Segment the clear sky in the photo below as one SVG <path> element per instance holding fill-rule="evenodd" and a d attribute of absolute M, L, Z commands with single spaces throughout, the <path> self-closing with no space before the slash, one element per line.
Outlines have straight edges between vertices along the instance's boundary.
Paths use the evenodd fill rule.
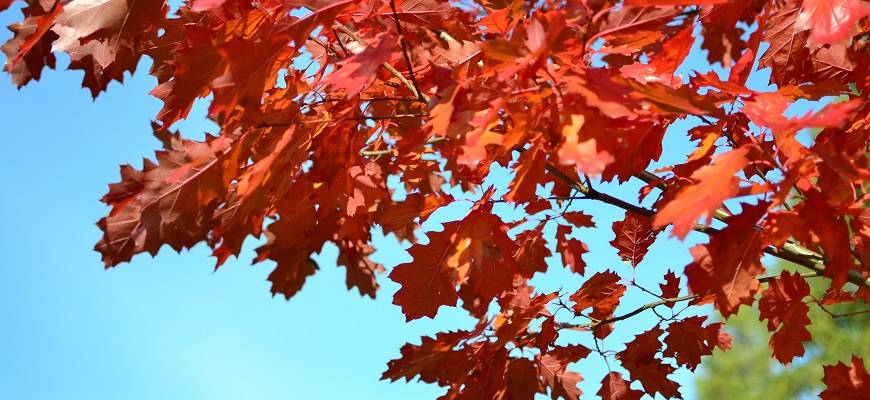
<path fill-rule="evenodd" d="M 272 265 L 249 266 L 255 244 L 252 239 L 239 259 L 231 259 L 216 273 L 207 248 L 200 246 L 179 255 L 165 248 L 155 259 L 144 255 L 107 272 L 92 247 L 101 234 L 94 224 L 107 210 L 98 200 L 110 183 L 118 180 L 118 164 L 131 163 L 138 168 L 159 144 L 151 135 L 149 124 L 161 103 L 146 94 L 155 84 L 144 61 L 137 74 L 94 101 L 80 85 L 80 72 L 45 71 L 43 79 L 17 91 L 5 76 L 0 84 L 0 114 L 5 151 L 0 159 L 0 224 L 0 254 L 4 255 L 0 280 L 0 399 L 336 399 L 350 397 L 365 399 L 425 399 L 438 397 L 444 389 L 428 384 L 378 381 L 387 361 L 398 356 L 400 346 L 441 330 L 471 327 L 472 321 L 460 311 L 442 308 L 436 320 L 424 319 L 408 324 L 391 299 L 397 287 L 382 274 L 382 290 L 374 301 L 344 289 L 344 269 L 335 267 L 336 250 L 330 246 L 317 258 L 322 270 L 308 280 L 302 292 L 289 301 L 271 297 L 266 279 Z M 611 268 L 626 278 L 630 272 L 607 242 L 613 238 L 609 225 L 623 214 L 617 209 L 585 203 L 581 204 L 602 230 L 584 229 L 577 233 L 589 246 L 587 277 L 598 271 Z M 682 245 L 662 234 L 638 271 L 640 282 L 654 288 L 666 269 L 681 270 L 690 260 L 687 247 L 703 237 L 692 236 Z M 565 271 L 554 257 L 553 272 L 532 281 L 541 290 L 576 289 L 583 280 Z M 624 322 L 606 342 L 611 350 L 622 350 L 622 342 L 654 323 L 647 315 Z M 685 131 L 692 123 L 683 121 L 670 130 L 667 143 L 675 145 L 663 158 L 664 163 L 682 162 L 690 148 L 685 142 Z M 606 369 L 602 360 L 592 357 L 574 368 L 586 378 L 581 387 L 589 396 L 596 391 Z M 377 260 L 390 267 L 409 259 L 394 238 L 376 238 Z M 204 104 L 200 102 L 187 122 L 178 125 L 185 136 L 198 138 L 215 126 L 204 118 Z M 631 291 L 621 307 L 622 312 L 655 299 Z M 689 373 L 676 374 L 686 398 L 693 398 Z M 639 185 L 636 181 L 627 189 L 608 189 L 630 201 Z M 7 25 L 19 19 L 17 10 L 0 14 L 0 25 Z M 688 63 L 695 68 L 705 68 L 697 50 Z M 587 336 L 564 335 L 559 340 L 588 342 Z M 443 218 L 458 218 L 462 210 L 440 213 Z M 11 34 L 3 30 L 0 41 L 5 41 Z M 766 83 L 766 75 L 754 80 Z"/>

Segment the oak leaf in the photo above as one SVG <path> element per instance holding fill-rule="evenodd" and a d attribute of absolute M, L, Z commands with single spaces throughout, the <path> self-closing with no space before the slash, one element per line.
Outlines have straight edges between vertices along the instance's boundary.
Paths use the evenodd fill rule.
<path fill-rule="evenodd" d="M 867 391 L 870 386 L 870 375 L 865 368 L 863 359 L 853 355 L 850 366 L 839 361 L 836 365 L 828 365 L 824 366 L 824 376 L 823 381 L 827 387 L 819 396 L 823 399 L 867 399 Z"/>
<path fill-rule="evenodd" d="M 692 293 L 701 295 L 714 294 L 716 309 L 726 318 L 736 313 L 741 304 L 751 304 L 760 284 L 757 278 L 764 270 L 761 260 L 764 245 L 761 232 L 756 228 L 756 224 L 766 212 L 767 203 L 760 203 L 756 205 L 745 205 L 742 213 L 727 219 L 728 227 L 711 235 L 710 243 L 706 245 L 696 245 L 690 249 L 694 260 L 685 269 L 689 287 Z"/>
<path fill-rule="evenodd" d="M 597 393 L 603 400 L 640 400 L 644 393 L 630 388 L 630 383 L 626 381 L 619 372 L 611 372 L 604 376 L 601 387 Z"/>
<path fill-rule="evenodd" d="M 738 190 L 740 180 L 734 175 L 745 167 L 748 161 L 746 157 L 749 151 L 748 147 L 742 147 L 719 155 L 715 157 L 712 164 L 698 169 L 691 177 L 695 183 L 684 188 L 677 193 L 674 199 L 667 203 L 655 216 L 653 223 L 653 228 L 660 228 L 669 224 L 673 224 L 672 236 L 683 239 L 692 229 L 699 218 L 704 218 L 706 225 L 712 221 L 713 215 L 723 202 L 736 194 Z"/>
<path fill-rule="evenodd" d="M 655 240 L 657 231 L 653 229 L 651 218 L 630 212 L 626 212 L 624 219 L 620 221 L 615 221 L 612 227 L 616 237 L 610 243 L 613 247 L 617 249 L 619 257 L 634 268 L 641 263 L 649 248 Z"/>
<path fill-rule="evenodd" d="M 783 271 L 778 278 L 769 282 L 768 289 L 764 291 L 759 302 L 760 320 L 768 319 L 767 327 L 769 331 L 774 332 L 769 341 L 773 354 L 782 364 L 789 364 L 794 358 L 804 354 L 804 347 L 802 343 L 812 339 L 810 332 L 806 328 L 811 322 L 808 316 L 809 308 L 803 299 L 811 294 L 809 286 L 799 274 Z"/>

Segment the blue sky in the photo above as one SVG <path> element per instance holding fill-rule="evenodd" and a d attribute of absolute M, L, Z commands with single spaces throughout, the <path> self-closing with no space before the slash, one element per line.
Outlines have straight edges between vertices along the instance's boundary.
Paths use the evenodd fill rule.
<path fill-rule="evenodd" d="M 128 162 L 138 167 L 157 145 L 148 125 L 162 103 L 146 94 L 155 84 L 144 61 L 137 74 L 94 101 L 80 85 L 80 72 L 46 71 L 42 80 L 17 91 L 6 77 L 0 85 L 5 152 L 0 160 L 0 174 L 4 179 L 0 204 L 0 251 L 4 256 L 0 286 L 0 399 L 143 399 L 166 398 L 205 399 L 292 399 L 301 398 L 422 399 L 438 397 L 444 389 L 427 384 L 378 381 L 387 361 L 398 356 L 400 346 L 441 330 L 470 327 L 473 322 L 461 311 L 443 308 L 435 320 L 425 319 L 406 324 L 399 308 L 390 303 L 397 286 L 382 276 L 379 298 L 374 301 L 344 289 L 344 270 L 335 266 L 336 250 L 329 246 L 318 258 L 320 270 L 291 301 L 270 297 L 267 278 L 271 265 L 250 266 L 254 244 L 250 242 L 239 259 L 232 259 L 216 273 L 207 248 L 200 246 L 179 255 L 165 249 L 155 258 L 139 255 L 132 262 L 106 272 L 92 247 L 101 234 L 94 224 L 107 210 L 98 201 L 108 183 L 118 181 L 117 165 Z M 625 277 L 631 273 L 607 242 L 613 238 L 608 226 L 623 215 L 619 209 L 581 202 L 582 209 L 593 215 L 601 230 L 581 229 L 576 235 L 589 244 L 587 275 L 610 268 Z M 686 248 L 704 237 L 692 235 L 683 245 L 662 234 L 638 271 L 641 283 L 654 288 L 668 268 L 679 272 L 690 259 Z M 532 281 L 541 291 L 577 289 L 583 280 L 565 271 L 554 257 L 551 272 Z M 669 131 L 663 164 L 682 162 L 690 148 L 683 133 L 693 122 L 680 122 Z M 620 323 L 606 343 L 609 350 L 622 350 L 621 343 L 653 325 L 650 315 Z M 592 395 L 607 370 L 602 360 L 591 357 L 574 368 L 586 377 L 580 388 Z M 376 259 L 390 267 L 410 259 L 394 239 L 378 237 Z M 205 131 L 214 132 L 214 125 L 205 119 L 205 103 L 199 103 L 188 120 L 178 125 L 187 137 L 201 137 Z M 621 308 L 623 312 L 655 299 L 630 291 Z M 626 188 L 602 187 L 630 201 L 639 185 L 636 181 Z M 690 374 L 680 373 L 674 377 L 684 384 L 685 398 L 692 398 Z M 588 343 L 588 335 L 564 334 L 559 341 Z M 0 26 L 17 21 L 17 10 L 0 14 Z M 707 68 L 698 50 L 687 63 L 698 69 Z M 760 88 L 766 86 L 767 75 L 759 74 L 752 79 Z M 443 218 L 458 218 L 462 211 L 440 212 Z M 6 41 L 10 32 L 2 31 L 0 41 Z"/>

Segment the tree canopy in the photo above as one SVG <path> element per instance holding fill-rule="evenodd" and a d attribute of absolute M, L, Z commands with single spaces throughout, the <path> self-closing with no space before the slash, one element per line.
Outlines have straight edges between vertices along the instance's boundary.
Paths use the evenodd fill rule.
<path fill-rule="evenodd" d="M 533 2 L 522 0 L 185 0 L 178 8 L 161 0 L 26 0 L 22 21 L 9 27 L 15 36 L 2 46 L 11 80 L 20 88 L 56 65 L 55 52 L 67 53 L 70 69 L 83 71 L 82 85 L 96 97 L 148 58 L 158 85 L 149 93 L 164 102 L 152 125 L 163 147 L 139 169 L 125 164 L 103 200 L 111 209 L 97 224 L 104 234 L 95 247 L 110 268 L 143 253 L 156 254 L 165 244 L 177 251 L 202 243 L 212 248 L 217 267 L 239 253 L 246 238 L 266 236 L 253 262 L 273 261 L 272 293 L 291 298 L 319 268 L 310 257 L 328 243 L 337 245 L 348 288 L 374 298 L 383 267 L 370 260 L 372 233 L 376 228 L 410 242 L 411 259 L 387 272 L 401 287 L 392 299 L 409 320 L 436 316 L 442 307 L 460 307 L 479 321 L 474 329 L 441 332 L 404 346 L 383 375 L 384 380 L 416 379 L 446 387 L 445 399 L 530 399 L 539 394 L 577 400 L 581 376 L 568 366 L 596 352 L 608 371 L 597 394 L 606 399 L 634 399 L 643 395 L 680 397 L 679 385 L 668 376 L 678 369 L 695 370 L 703 357 L 739 344 L 716 322 L 681 311 L 711 304 L 726 320 L 748 307 L 756 308 L 770 332 L 770 355 L 784 365 L 805 354 L 813 339 L 809 309 L 842 303 L 864 306 L 870 295 L 870 213 L 867 209 L 870 66 L 870 6 L 862 0 L 546 0 Z M 693 262 L 650 283 L 610 269 L 587 271 L 583 256 L 590 248 L 575 236 L 580 228 L 613 231 L 612 245 L 631 269 L 641 268 L 649 247 L 660 235 L 684 239 L 694 231 L 708 236 L 708 242 L 690 247 Z M 824 366 L 822 398 L 866 398 L 870 384 L 862 355 Z M 581 283 L 576 293 L 536 292 L 528 280 L 548 270 L 547 258 L 556 253 Z M 195 101 L 209 100 L 208 116 L 220 129 L 201 141 L 180 136 L 172 125 L 188 116 Z M 476 193 L 468 214 L 429 233 L 418 229 L 435 211 L 457 202 L 445 186 Z M 674 148 L 664 138 L 668 129 L 685 120 L 699 121 L 687 134 L 693 148 L 684 161 L 649 170 L 649 165 Z M 656 313 L 658 322 L 626 343 L 602 347 L 619 322 L 643 313 Z M 623 220 L 601 228 L 583 211 L 568 210 L 574 202 L 606 204 L 626 211 Z M 677 73 L 696 44 L 721 71 Z M 801 271 L 766 274 L 762 256 L 778 257 L 796 264 Z M 601 182 L 626 183 L 644 182 L 629 200 L 602 189 Z M 751 73 L 768 69 L 774 91 L 758 91 L 746 86 Z M 485 182 L 495 164 L 514 171 L 502 191 Z M 634 309 L 620 306 L 629 290 L 646 292 L 657 300 Z M 804 115 L 786 116 L 793 104 L 813 101 L 822 108 Z M 594 347 L 556 339 L 570 332 L 591 336 Z M 492 210 L 505 203 L 523 215 L 507 221 Z M 828 291 L 813 297 L 809 278 L 828 280 Z M 809 128 L 821 131 L 812 139 L 800 135 Z M 0 0 L 0 11 L 9 7 L 12 0 Z"/>

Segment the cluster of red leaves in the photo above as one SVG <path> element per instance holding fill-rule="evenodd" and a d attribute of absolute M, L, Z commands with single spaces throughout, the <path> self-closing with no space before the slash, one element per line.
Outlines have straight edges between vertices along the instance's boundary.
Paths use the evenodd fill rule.
<path fill-rule="evenodd" d="M 487 0 L 452 4 L 444 0 L 190 0 L 171 15 L 164 0 L 26 0 L 23 21 L 9 27 L 15 36 L 2 46 L 13 82 L 21 87 L 55 65 L 54 51 L 69 54 L 69 68 L 84 71 L 83 85 L 95 96 L 136 68 L 143 55 L 154 61 L 149 73 L 159 81 L 151 94 L 164 102 L 153 128 L 164 147 L 139 170 L 127 165 L 103 199 L 112 209 L 98 224 L 104 235 L 96 247 L 109 267 L 145 252 L 156 254 L 164 244 L 178 251 L 203 242 L 212 248 L 218 266 L 239 253 L 246 237 L 266 235 L 254 262 L 273 260 L 272 293 L 292 297 L 318 268 L 310 257 L 330 241 L 339 248 L 339 264 L 347 268 L 347 286 L 374 298 L 381 266 L 369 260 L 373 228 L 412 242 L 411 261 L 393 268 L 388 277 L 402 286 L 393 299 L 409 320 L 437 315 L 439 307 L 460 305 L 480 321 L 474 330 L 444 333 L 403 348 L 401 358 L 390 363 L 384 379 L 417 378 L 449 388 L 444 398 L 530 399 L 537 393 L 576 400 L 581 377 L 567 367 L 592 353 L 584 346 L 555 344 L 561 330 L 589 330 L 597 340 L 609 336 L 616 322 L 657 306 L 672 307 L 678 302 L 712 303 L 725 318 L 756 303 L 773 334 L 770 342 L 774 356 L 785 364 L 804 353 L 803 343 L 812 340 L 807 325 L 809 287 L 799 273 L 763 279 L 763 253 L 785 258 L 831 279 L 831 290 L 817 304 L 870 299 L 870 214 L 867 210 L 870 65 L 870 8 L 863 0 L 573 0 L 553 1 Z M 571 235 L 574 227 L 595 227 L 589 215 L 565 211 L 567 199 L 580 197 L 627 209 L 626 218 L 613 224 L 613 248 L 635 269 L 662 228 L 681 240 L 693 230 L 709 234 L 709 243 L 695 246 L 684 276 L 691 295 L 679 296 L 681 277 L 669 271 L 656 302 L 616 317 L 622 295 L 637 283 L 610 271 L 594 273 L 574 294 L 535 294 L 528 280 L 547 269 L 546 258 L 558 251 L 564 264 L 583 277 L 585 244 Z M 637 399 L 644 393 L 678 397 L 678 385 L 666 377 L 678 367 L 693 369 L 716 347 L 731 347 L 720 323 L 704 324 L 706 317 L 671 318 L 638 335 L 621 352 L 596 351 L 619 361 L 624 371 L 607 373 L 598 394 L 607 399 Z M 484 193 L 467 216 L 427 235 L 425 244 L 417 241 L 417 229 L 433 212 L 455 200 L 443 191 L 445 183 L 470 191 L 479 187 L 495 163 L 515 170 L 503 199 Z M 665 130 L 690 115 L 704 123 L 688 132 L 697 146 L 685 162 L 650 172 L 644 170 L 662 155 Z M 857 357 L 851 366 L 826 367 L 824 398 L 866 394 L 867 375 Z M 212 96 L 208 114 L 221 131 L 201 142 L 183 138 L 170 128 L 188 115 L 195 100 Z M 646 209 L 589 187 L 590 178 L 622 183 L 638 178 L 647 182 L 638 195 L 653 206 Z M 697 40 L 709 59 L 730 72 L 676 76 Z M 757 59 L 759 68 L 769 68 L 776 91 L 759 93 L 745 87 Z M 492 203 L 502 201 L 524 208 L 527 217 L 508 224 L 492 212 Z M 829 102 L 820 112 L 790 119 L 783 114 L 797 100 Z M 557 319 L 549 307 L 573 302 L 571 320 Z M 749 197 L 737 213 L 723 204 L 736 197 Z M 405 196 L 394 196 L 386 178 L 396 177 Z M 555 238 L 544 238 L 543 225 L 558 223 Z M 819 131 L 813 141 L 797 140 L 808 127 Z M 541 186 L 552 187 L 551 197 L 537 197 Z M 709 227 L 715 217 L 725 228 Z M 0 0 L 0 11 L 12 2 Z"/>

